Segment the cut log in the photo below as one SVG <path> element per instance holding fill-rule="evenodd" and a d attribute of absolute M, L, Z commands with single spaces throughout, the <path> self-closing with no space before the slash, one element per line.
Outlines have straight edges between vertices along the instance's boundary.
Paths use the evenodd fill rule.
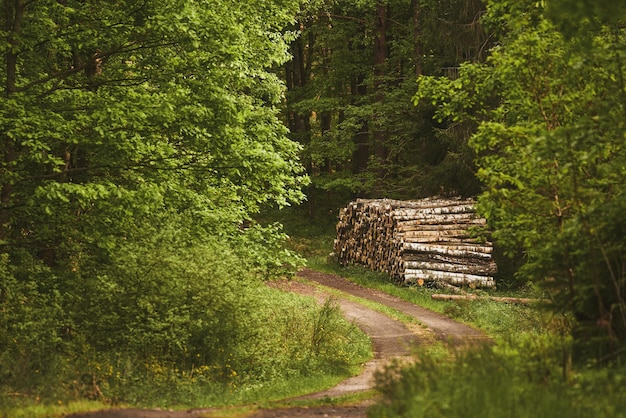
<path fill-rule="evenodd" d="M 444 215 L 463 214 L 469 214 L 474 212 L 474 204 L 462 204 L 458 205 L 415 209 L 410 208 L 394 209 L 394 217 L 398 219 L 402 219 L 406 217 L 410 217 L 414 219 L 419 219 L 428 216 Z"/>
<path fill-rule="evenodd" d="M 468 230 L 458 227 L 455 229 L 442 229 L 420 230 L 398 231 L 397 234 L 399 238 L 409 239 L 413 238 L 428 237 L 449 237 L 468 238 Z"/>
<path fill-rule="evenodd" d="M 551 303 L 549 300 L 543 299 L 521 298 L 513 297 L 500 297 L 488 296 L 466 295 L 438 294 L 434 294 L 430 296 L 434 300 L 491 300 L 500 302 L 520 304 L 545 303 Z"/>
<path fill-rule="evenodd" d="M 430 243 L 435 244 L 440 243 L 444 245 L 465 244 L 472 244 L 479 245 L 484 243 L 484 239 L 480 238 L 458 237 L 454 236 L 438 235 L 410 236 L 407 237 L 399 234 L 398 238 L 401 242 L 414 243 L 422 243 L 426 244 Z"/>
<path fill-rule="evenodd" d="M 409 272 L 412 270 L 432 270 L 481 275 L 491 275 L 496 273 L 497 267 L 493 262 L 488 264 L 482 263 L 478 264 L 464 263 L 454 263 L 423 261 L 404 261 L 403 265 L 405 272 Z"/>
<path fill-rule="evenodd" d="M 438 214 L 429 214 L 416 211 L 410 213 L 406 212 L 402 214 L 394 214 L 394 219 L 398 221 L 403 221 L 407 222 L 411 221 L 415 224 L 445 224 L 458 223 L 470 221 L 476 217 L 476 215 L 472 213 L 458 213 L 450 212 Z M 482 221 L 477 223 L 482 224 Z"/>
<path fill-rule="evenodd" d="M 431 262 L 429 261 L 446 263 L 455 264 L 478 263 L 490 263 L 493 261 L 489 259 L 480 258 L 474 259 L 470 259 L 466 257 L 462 258 L 453 256 L 449 256 L 444 254 L 420 253 L 402 253 L 402 260 L 405 262 L 416 261 Z"/>
<path fill-rule="evenodd" d="M 459 285 L 472 285 L 476 287 L 492 287 L 496 284 L 491 277 L 469 274 L 443 271 L 420 269 L 411 269 L 406 271 L 405 269 L 404 278 L 405 283 L 410 283 L 416 280 L 433 281 L 442 281 L 450 284 Z"/>
<path fill-rule="evenodd" d="M 402 246 L 403 251 L 410 252 L 423 252 L 447 255 L 451 256 L 469 258 L 478 258 L 491 259 L 492 247 L 487 246 L 469 245 L 436 245 L 416 243 L 408 243 L 404 242 Z"/>
<path fill-rule="evenodd" d="M 474 204 L 473 200 L 469 199 L 453 198 L 424 198 L 426 199 L 408 201 L 404 200 L 384 199 L 357 199 L 355 204 L 360 204 L 371 207 L 385 207 L 392 210 L 399 209 L 408 209 L 433 208 L 453 206 L 457 206 L 460 204 Z"/>
<path fill-rule="evenodd" d="M 429 218 L 406 220 L 395 219 L 397 222 L 396 230 L 400 232 L 416 230 L 426 230 L 431 229 L 436 230 L 455 229 L 461 227 L 467 229 L 471 227 L 479 227 L 484 226 L 486 223 L 485 219 L 475 218 L 473 214 L 470 216 L 463 216 L 457 215 L 455 218 L 448 215 L 444 217 L 438 217 L 437 219 Z"/>

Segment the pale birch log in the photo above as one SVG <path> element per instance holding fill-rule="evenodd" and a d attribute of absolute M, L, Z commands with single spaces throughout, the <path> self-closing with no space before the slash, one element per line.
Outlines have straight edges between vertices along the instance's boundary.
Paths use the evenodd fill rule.
<path fill-rule="evenodd" d="M 405 278 L 417 277 L 434 281 L 439 280 L 443 280 L 449 283 L 454 279 L 465 280 L 468 282 L 489 280 L 490 278 L 486 276 L 473 274 L 444 271 L 425 269 L 405 269 Z"/>
<path fill-rule="evenodd" d="M 356 203 L 366 206 L 371 206 L 384 207 L 392 210 L 400 208 L 407 208 L 411 209 L 443 207 L 452 206 L 456 206 L 462 203 L 470 204 L 474 204 L 473 200 L 469 199 L 451 198 L 431 198 L 429 199 L 425 199 L 414 201 L 405 201 L 389 199 L 357 199 Z"/>
<path fill-rule="evenodd" d="M 421 218 L 427 216 L 453 214 L 463 214 L 474 213 L 474 204 L 460 204 L 452 206 L 412 209 L 408 208 L 399 208 L 393 210 L 393 216 L 396 218 L 401 218 L 412 217 Z"/>
<path fill-rule="evenodd" d="M 333 247 L 338 260 L 343 264 L 363 264 L 375 270 L 385 271 L 397 277 L 403 277 L 406 272 L 405 262 L 449 263 L 453 266 L 446 269 L 454 273 L 489 272 L 493 269 L 489 254 L 491 244 L 480 245 L 479 240 L 469 236 L 471 227 L 484 225 L 485 221 L 473 213 L 473 201 L 460 199 L 446 199 L 436 198 L 409 202 L 390 200 L 359 200 L 350 204 L 340 211 L 340 218 L 337 225 L 337 237 Z M 478 266 L 473 270 L 463 266 L 467 265 Z"/>
<path fill-rule="evenodd" d="M 464 222 L 460 223 L 456 222 L 452 223 L 424 223 L 411 221 L 399 222 L 395 225 L 394 231 L 398 234 L 403 234 L 417 232 L 439 231 L 458 230 L 465 230 L 468 236 L 470 236 L 473 228 L 479 230 L 484 227 L 484 220 L 477 219 L 476 222 Z"/>
<path fill-rule="evenodd" d="M 502 297 L 486 296 L 486 297 L 474 295 L 462 295 L 440 294 L 432 294 L 431 297 L 434 300 L 491 300 L 500 302 L 520 304 L 543 303 L 550 303 L 550 300 L 540 299 L 525 298 L 509 297 Z"/>
<path fill-rule="evenodd" d="M 423 230 L 399 231 L 394 235 L 399 238 L 407 238 L 430 237 L 462 237 L 460 238 L 468 237 L 468 233 L 467 229 L 459 228 L 459 224 L 455 229 L 439 229 Z"/>
<path fill-rule="evenodd" d="M 484 227 L 486 224 L 486 220 L 481 218 L 476 218 L 464 215 L 456 215 L 455 219 L 450 218 L 451 214 L 445 217 L 438 217 L 438 219 L 428 218 L 417 220 L 414 219 L 410 220 L 396 220 L 395 230 L 399 232 L 426 230 L 440 230 L 466 228 L 464 229 Z M 464 219 L 458 219 L 459 216 L 464 216 Z"/>
<path fill-rule="evenodd" d="M 460 213 L 432 214 L 434 215 L 415 213 L 417 214 L 405 215 L 394 215 L 394 219 L 402 226 L 429 224 L 433 225 L 465 223 L 484 225 L 486 220 L 482 220 L 472 213 Z"/>
<path fill-rule="evenodd" d="M 448 243 L 453 244 L 471 243 L 478 244 L 483 240 L 471 238 L 452 237 L 438 236 L 432 236 L 430 237 L 426 236 L 424 237 L 416 237 L 400 238 L 400 242 L 413 243 L 419 243 L 426 244 L 430 243 L 435 244 L 439 243 L 444 244 Z"/>
<path fill-rule="evenodd" d="M 473 285 L 477 287 L 495 287 L 495 282 L 491 277 L 468 274 L 447 272 L 432 270 L 416 270 L 405 270 L 404 279 L 404 283 L 410 283 L 418 280 L 431 281 L 443 281 L 450 284 L 463 286 L 466 285 Z"/>
<path fill-rule="evenodd" d="M 469 245 L 435 245 L 416 243 L 406 243 L 402 243 L 403 252 L 411 251 L 412 252 L 425 252 L 460 257 L 478 258 L 491 259 L 491 255 L 493 248 L 489 246 Z"/>
<path fill-rule="evenodd" d="M 403 253 L 402 258 L 403 262 L 421 261 L 426 262 L 438 262 L 463 265 L 471 261 L 467 257 L 463 257 L 449 256 L 444 254 L 422 253 Z M 471 259 L 472 262 L 490 262 L 490 259 L 482 258 L 476 259 Z"/>
<path fill-rule="evenodd" d="M 497 270 L 495 263 L 491 262 L 492 263 L 471 264 L 469 263 L 459 264 L 439 262 L 421 261 L 404 261 L 403 265 L 405 273 L 409 273 L 413 270 L 431 270 L 444 271 L 456 273 L 461 273 L 481 275 L 489 275 L 494 274 Z"/>

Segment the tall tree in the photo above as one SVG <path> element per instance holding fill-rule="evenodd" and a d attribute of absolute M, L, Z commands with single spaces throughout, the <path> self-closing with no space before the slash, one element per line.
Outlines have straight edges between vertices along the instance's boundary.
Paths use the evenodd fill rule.
<path fill-rule="evenodd" d="M 582 358 L 594 357 L 605 360 L 621 354 L 626 343 L 626 278 L 624 274 L 624 225 L 622 213 L 626 203 L 623 192 L 625 111 L 626 105 L 623 52 L 626 45 L 622 27 L 626 14 L 623 2 L 611 3 L 611 14 L 597 13 L 590 2 L 553 2 L 547 10 L 537 2 L 513 2 L 493 0 L 486 18 L 500 33 L 503 40 L 485 65 L 464 65 L 459 79 L 452 81 L 425 77 L 420 84 L 418 100 L 438 103 L 438 118 L 454 121 L 468 121 L 478 127 L 470 142 L 478 154 L 479 176 L 486 186 L 479 202 L 495 230 L 494 237 L 512 256 L 523 257 L 518 277 L 522 281 L 532 280 L 544 288 L 554 300 L 553 308 L 569 319 Z M 584 30 L 574 30 L 571 24 L 576 18 Z"/>
<path fill-rule="evenodd" d="M 296 0 L 259 2 L 199 1 L 4 0 L 0 5 L 1 46 L 0 155 L 0 375 L 20 384 L 45 375 L 49 383 L 69 363 L 78 377 L 95 367 L 157 363 L 218 366 L 234 342 L 243 337 L 237 301 L 246 299 L 245 278 L 275 273 L 295 258 L 282 248 L 280 227 L 247 227 L 247 220 L 265 204 L 285 205 L 302 200 L 301 186 L 307 180 L 298 161 L 299 145 L 289 139 L 276 107 L 283 95 L 283 85 L 270 70 L 288 60 L 287 42 L 281 33 L 297 12 Z"/>

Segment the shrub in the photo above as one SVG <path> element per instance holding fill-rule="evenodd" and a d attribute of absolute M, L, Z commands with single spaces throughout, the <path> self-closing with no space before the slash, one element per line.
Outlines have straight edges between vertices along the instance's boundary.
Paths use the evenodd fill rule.
<path fill-rule="evenodd" d="M 533 418 L 562 416 L 573 417 L 626 417 L 626 391 L 622 384 L 624 371 L 607 374 L 587 370 L 566 380 L 561 378 L 561 355 L 562 343 L 545 337 L 542 341 L 528 342 L 515 347 L 510 345 L 487 347 L 458 352 L 454 358 L 448 358 L 422 351 L 418 354 L 414 365 L 407 367 L 395 366 L 378 376 L 377 385 L 384 398 L 383 402 L 372 407 L 369 413 L 369 417 L 444 417 L 448 418 L 497 417 Z"/>

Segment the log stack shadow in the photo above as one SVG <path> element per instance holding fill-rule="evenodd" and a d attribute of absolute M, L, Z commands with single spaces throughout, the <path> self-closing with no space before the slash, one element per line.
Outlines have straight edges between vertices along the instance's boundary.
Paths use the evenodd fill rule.
<path fill-rule="evenodd" d="M 474 201 L 470 199 L 452 198 L 429 198 L 418 200 L 405 201 L 385 199 L 358 199 L 341 210 L 337 227 L 337 234 L 334 244 L 334 254 L 342 265 L 354 264 L 366 266 L 373 270 L 389 273 L 396 280 L 411 283 L 443 282 L 451 285 L 487 288 L 496 286 L 492 275 L 498 270 L 492 258 L 493 246 L 486 236 L 486 221 L 476 214 Z"/>

